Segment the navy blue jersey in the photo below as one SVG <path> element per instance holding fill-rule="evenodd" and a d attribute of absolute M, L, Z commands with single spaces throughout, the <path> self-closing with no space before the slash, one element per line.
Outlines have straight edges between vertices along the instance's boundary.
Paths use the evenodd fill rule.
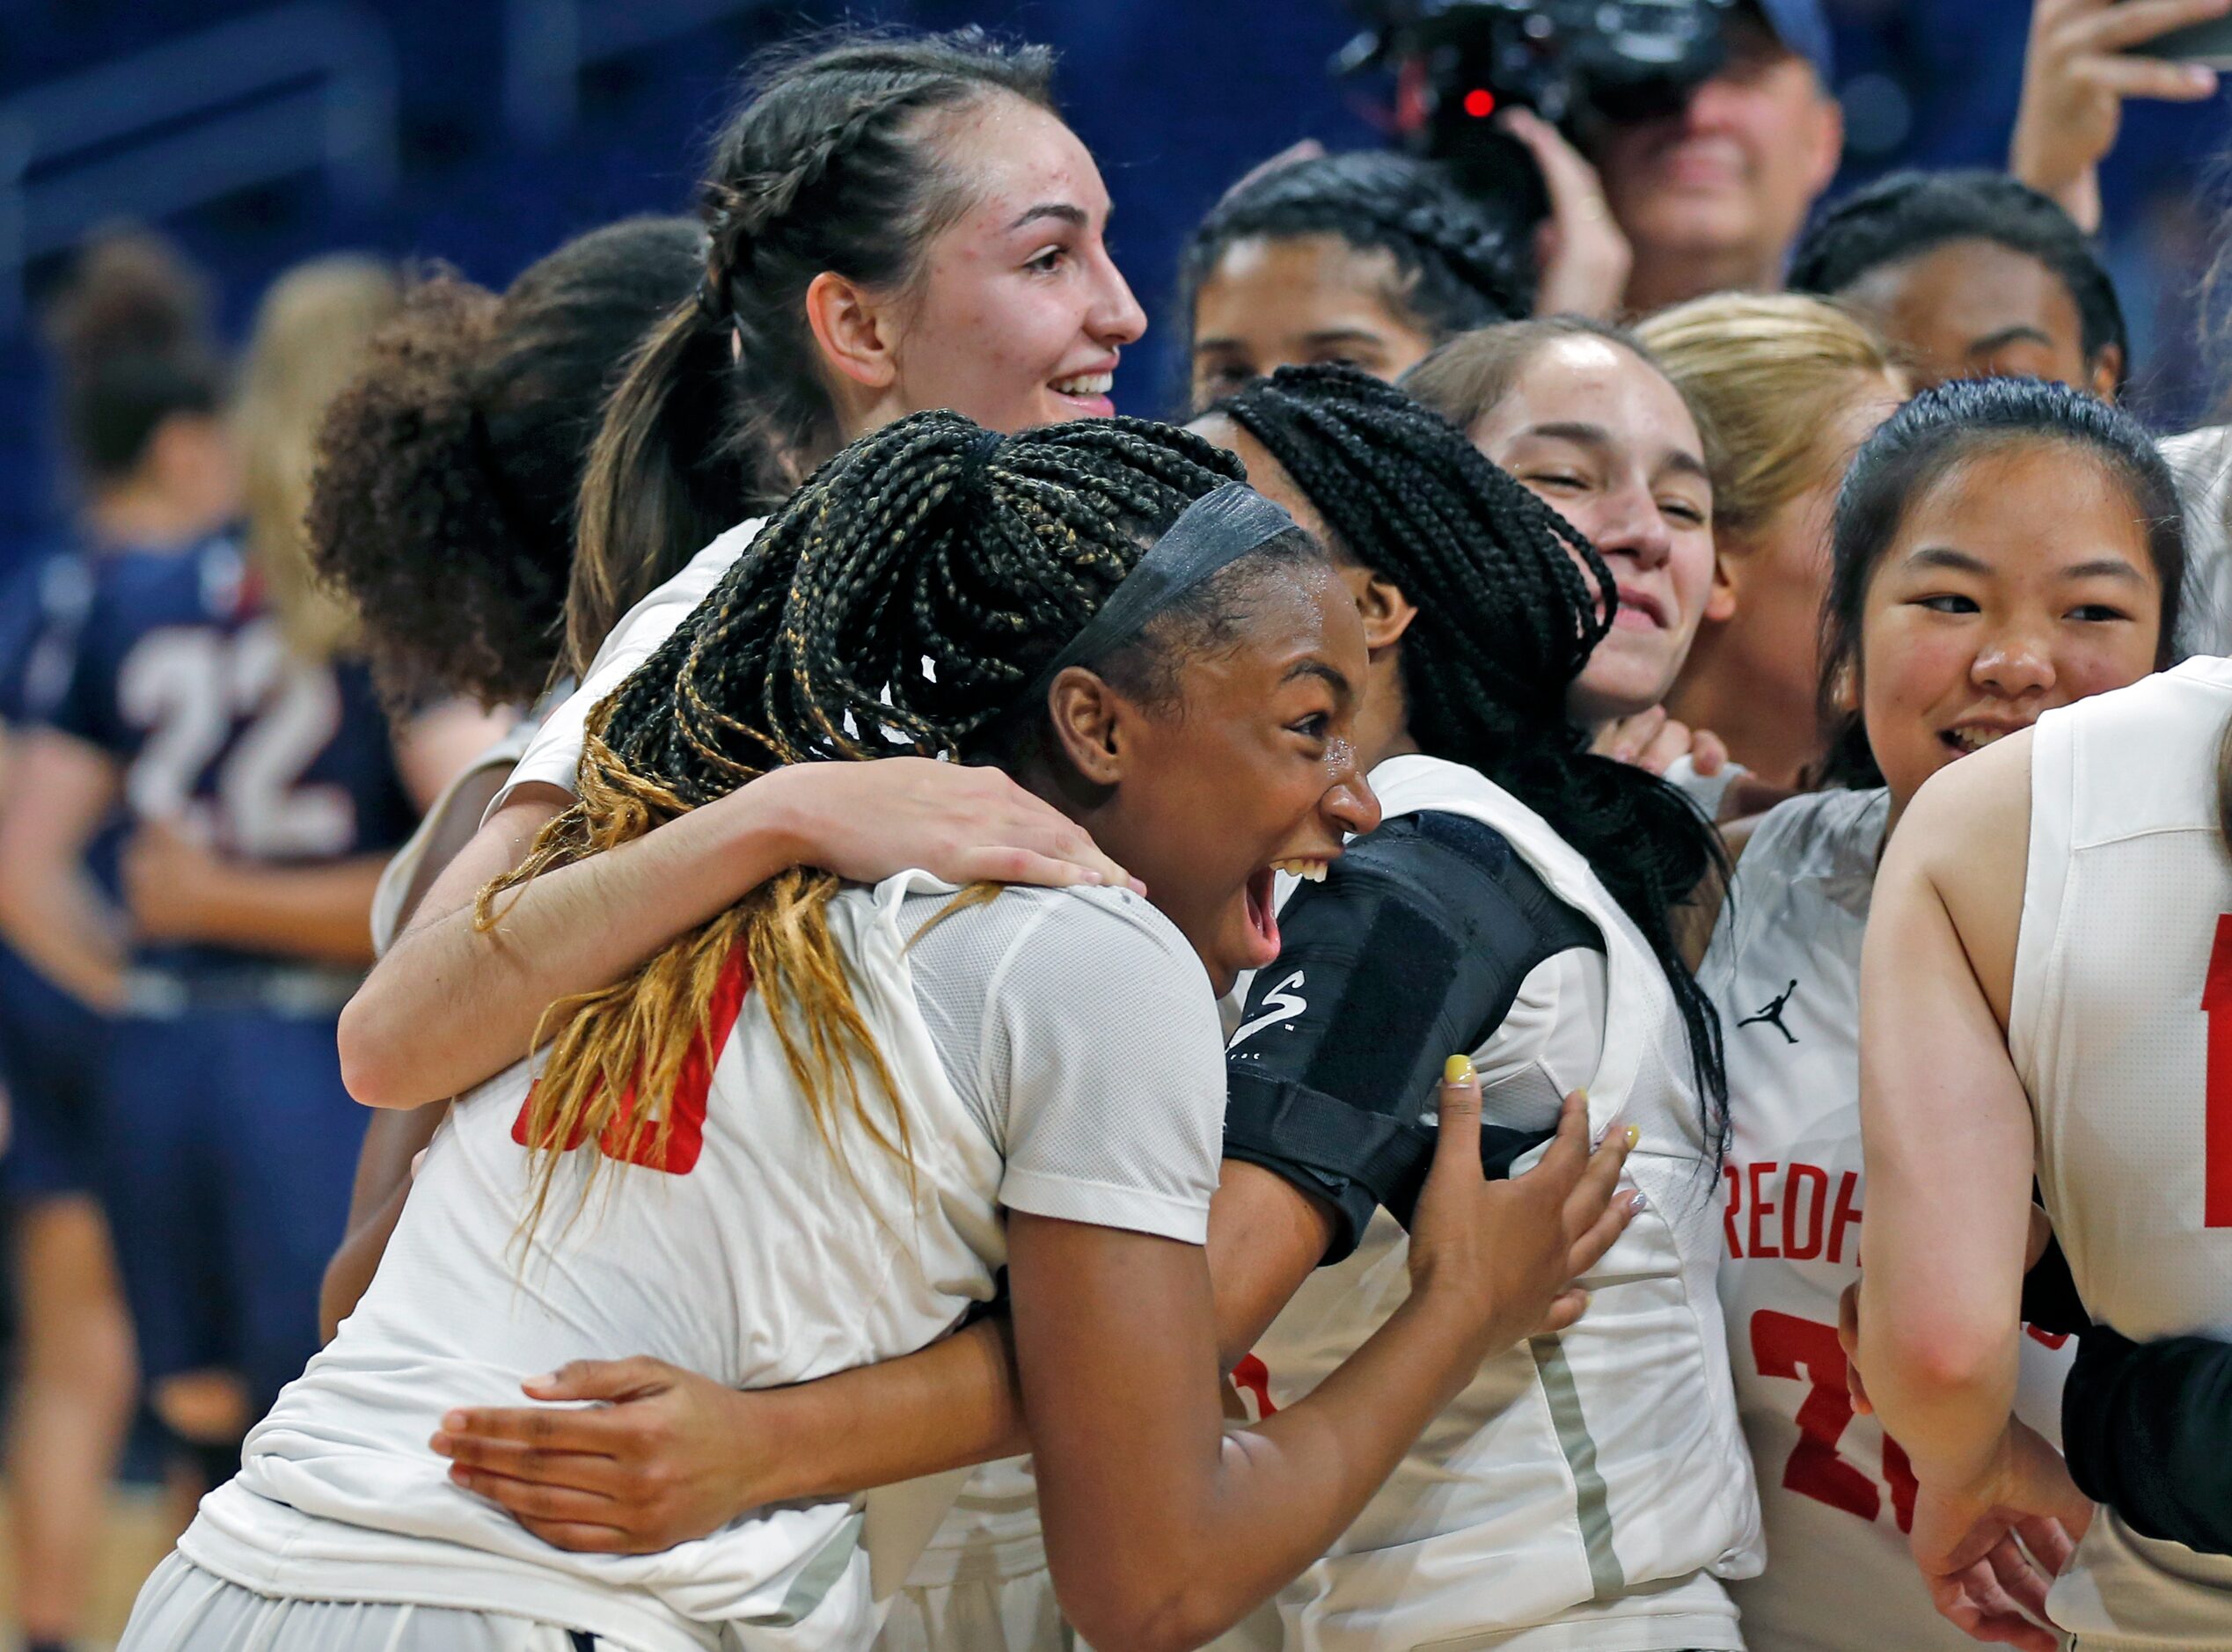
<path fill-rule="evenodd" d="M 120 554 L 100 561 L 62 691 L 43 711 L 43 721 L 113 756 L 123 771 L 123 811 L 133 824 L 160 821 L 233 859 L 303 866 L 392 850 L 408 836 L 415 815 L 395 766 L 388 720 L 361 663 L 307 663 L 291 651 L 260 596 L 236 540 L 220 535 L 190 552 L 169 555 Z M 183 965 L 227 955 L 201 947 L 143 951 L 140 962 Z"/>
<path fill-rule="evenodd" d="M 97 1184 L 93 1102 L 103 1043 L 99 1017 L 39 974 L 12 949 L 0 944 L 0 1078 L 12 1101 L 14 1131 L 0 1166 L 0 1193 L 32 1198 L 87 1191 Z M 13 730 L 43 717 L 67 685 L 77 634 L 91 596 L 91 564 L 80 552 L 47 552 L 12 571 L 0 589 L 0 726 Z M 113 875 L 113 840 L 106 834 L 89 855 L 98 874 Z"/>
<path fill-rule="evenodd" d="M 73 550 L 40 553 L 13 571 L 0 589 L 0 726 L 17 727 L 43 719 L 67 687 L 77 634 L 91 601 L 93 576 L 88 559 Z"/>

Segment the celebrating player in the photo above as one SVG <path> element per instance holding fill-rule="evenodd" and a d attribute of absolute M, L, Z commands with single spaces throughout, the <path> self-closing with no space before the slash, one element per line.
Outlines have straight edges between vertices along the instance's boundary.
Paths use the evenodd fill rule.
<path fill-rule="evenodd" d="M 1510 471 L 1583 532 L 1615 572 L 1621 605 L 1613 630 L 1593 653 L 1568 695 L 1572 719 L 1596 735 L 1596 749 L 1678 778 L 1717 776 L 1726 755 L 1717 737 L 1669 719 L 1663 709 L 1705 613 L 1713 578 L 1712 491 L 1697 420 L 1679 390 L 1633 333 L 1577 318 L 1559 317 L 1489 326 L 1454 339 L 1403 376 L 1402 387 L 1467 431 L 1491 462 Z"/>
<path fill-rule="evenodd" d="M 1282 366 L 1343 362 L 1390 382 L 1451 335 L 1523 313 L 1526 272 L 1481 209 L 1431 163 L 1381 150 L 1277 162 L 1233 186 L 1194 230 L 1182 257 L 1180 313 L 1189 340 L 1191 404 L 1198 408 Z"/>
<path fill-rule="evenodd" d="M 1847 786 L 1785 802 L 1752 830 L 1701 974 L 1728 1024 L 1731 1122 L 1723 1284 L 1740 1407 L 1759 1469 L 1769 1544 L 1767 1572 L 1738 1592 L 1747 1624 L 1778 1645 L 1831 1648 L 1960 1647 L 1962 1637 L 1934 1616 L 1906 1553 L 1921 1459 L 1894 1419 L 1855 1416 L 1836 1334 L 1839 1297 L 1889 1221 L 1937 1243 L 1931 1219 L 1888 1216 L 1861 1100 L 1862 947 L 1884 845 L 1926 779 L 2063 705 L 2134 682 L 2165 662 L 2183 571 L 2175 499 L 2150 442 L 2133 422 L 2090 398 L 2032 381 L 1958 382 L 1917 398 L 1862 448 L 1839 500 L 1822 682 Z M 2031 1425 L 2054 1436 L 2069 1349 L 2023 1336 L 2020 1410 Z"/>
<path fill-rule="evenodd" d="M 1712 1180 L 1701 1161 L 1716 1130 L 1711 1024 L 1675 954 L 1665 908 L 1713 865 L 1706 823 L 1650 776 L 1575 750 L 1567 687 L 1604 629 L 1599 596 L 1611 576 L 1583 540 L 1429 409 L 1350 369 L 1285 369 L 1222 406 L 1199 426 L 1335 544 L 1372 653 L 1358 750 L 1401 799 L 1401 814 L 1283 909 L 1280 959 L 1256 975 L 1229 1058 L 1226 1162 L 1208 1230 L 1222 1348 L 1263 1407 L 1309 1392 L 1387 1315 L 1381 1285 L 1403 1266 L 1403 1231 L 1379 1205 L 1407 1211 L 1433 1137 L 1420 1124 L 1441 1041 L 1473 1043 L 1502 1165 L 1540 1143 L 1563 1090 L 1588 1081 L 1599 1128 L 1619 1114 L 1644 1135 L 1634 1173 L 1658 1210 L 1626 1240 L 1592 1306 L 1641 1363 L 1608 1357 L 1585 1320 L 1565 1353 L 1512 1354 L 1487 1366 L 1340 1543 L 1289 1592 L 1312 1637 L 1352 1634 L 1357 1612 L 1398 1616 L 1413 1638 L 1604 1619 L 1607 1645 L 1639 1631 L 1733 1637 L 1735 1614 L 1709 1570 L 1745 1567 L 1754 1517 L 1716 1336 L 1650 1350 L 1620 1328 L 1628 1313 L 1714 1316 Z M 821 1485 L 865 1486 L 971 1459 L 971 1430 L 1005 1439 L 996 1321 L 916 1359 L 771 1396 L 737 1395 L 651 1359 L 573 1367 L 545 1396 L 623 1400 L 609 1415 L 468 1411 L 449 1442 L 462 1479 L 565 1544 L 658 1548 L 758 1501 Z M 1580 1537 L 1561 1443 L 1540 1430 L 1544 1406 L 1577 1381 L 1590 1398 L 1606 1462 L 1620 1461 L 1621 1527 Z M 1694 1432 L 1685 1461 L 1716 1460 L 1716 1473 L 1669 1485 L 1627 1451 L 1636 1427 L 1672 1412 Z M 1389 1535 L 1423 1524 L 1398 1542 L 1461 1560 L 1465 1587 L 1427 1590 L 1387 1580 Z M 1680 1548 L 1625 1523 L 1636 1505 L 1687 1500 Z M 1619 1603 L 1588 1604 L 1600 1554 L 1636 1580 Z M 1426 1480 L 1461 1488 L 1425 1515 L 1402 1487 Z M 1533 1548 L 1516 1546 L 1514 1499 L 1541 1517 Z M 1476 1450 L 1492 1452 L 1476 1474 L 1455 1460 Z"/>
<path fill-rule="evenodd" d="M 1350 743 L 1365 646 L 1354 608 L 1315 545 L 1208 446 L 1165 427 L 1094 421 L 1005 439 L 948 413 L 892 424 L 825 465 L 692 618 L 596 714 L 580 806 L 554 822 L 531 867 L 607 851 L 783 762 L 933 750 L 1008 764 L 1149 877 L 1154 906 L 1127 891 L 960 893 L 919 872 L 847 890 L 830 874 L 789 873 L 582 1005 L 551 1047 L 460 1103 L 434 1146 L 377 1277 L 356 1314 L 251 1438 L 241 1477 L 216 1495 L 145 1593 L 124 1646 L 374 1646 L 498 1615 L 638 1646 L 698 1648 L 708 1625 L 742 1646 L 865 1645 L 875 1618 L 854 1501 L 762 1509 L 675 1554 L 640 1559 L 555 1551 L 448 1480 L 427 1442 L 448 1401 L 499 1395 L 578 1341 L 655 1349 L 733 1385 L 782 1385 L 908 1350 L 949 1329 L 1006 1265 L 1054 1571 L 1072 1622 L 1105 1647 L 1190 1645 L 1214 1634 L 1324 1546 L 1478 1361 L 1538 1326 L 1624 1225 L 1615 1149 L 1589 1162 L 1577 1106 L 1541 1172 L 1504 1188 L 1481 1182 L 1473 1085 L 1445 1086 L 1443 1146 L 1419 1212 L 1413 1300 L 1327 1391 L 1226 1451 L 1211 1374 L 1215 1331 L 1203 1241 L 1225 1098 L 1214 993 L 1277 953 L 1273 866 L 1324 863 L 1379 818 Z"/>

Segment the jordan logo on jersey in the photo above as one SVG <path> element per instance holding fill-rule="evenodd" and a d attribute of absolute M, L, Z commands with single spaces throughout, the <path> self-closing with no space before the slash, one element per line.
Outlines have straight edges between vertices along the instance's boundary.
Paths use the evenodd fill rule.
<path fill-rule="evenodd" d="M 1737 1025 L 1738 1028 L 1756 1023 L 1770 1024 L 1785 1037 L 1787 1043 L 1794 1045 L 1799 1042 L 1782 1021 L 1783 1012 L 1798 983 L 1794 979 L 1789 981 L 1783 993 L 1770 1000 L 1760 1012 L 1739 1020 Z"/>

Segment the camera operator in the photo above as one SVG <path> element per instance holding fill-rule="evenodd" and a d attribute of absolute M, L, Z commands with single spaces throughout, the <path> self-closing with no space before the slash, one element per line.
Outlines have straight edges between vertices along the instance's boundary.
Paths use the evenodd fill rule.
<path fill-rule="evenodd" d="M 1720 70 L 1694 88 L 1678 113 L 1611 124 L 1590 143 L 1587 159 L 1546 122 L 1516 109 L 1502 117 L 1506 132 L 1527 147 L 1543 172 L 1552 211 L 1538 235 L 1539 313 L 1640 314 L 1715 291 L 1779 289 L 1789 250 L 1840 164 L 1842 113 L 1830 91 L 1831 37 L 1819 0 L 1742 0 L 1724 25 L 1729 57 Z"/>

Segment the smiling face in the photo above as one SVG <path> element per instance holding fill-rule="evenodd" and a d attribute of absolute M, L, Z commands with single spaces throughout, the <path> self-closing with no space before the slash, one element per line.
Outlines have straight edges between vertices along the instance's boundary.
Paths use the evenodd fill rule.
<path fill-rule="evenodd" d="M 1200 408 L 1282 366 L 1343 362 L 1390 381 L 1425 355 L 1434 341 L 1394 298 L 1401 285 L 1394 255 L 1380 248 L 1359 249 L 1334 233 L 1244 238 L 1231 244 L 1196 293 L 1191 361 L 1192 406 Z"/>
<path fill-rule="evenodd" d="M 1679 393 L 1657 369 L 1619 343 L 1591 335 L 1555 338 L 1535 352 L 1503 398 L 1477 421 L 1470 434 L 1482 452 L 1557 510 L 1593 543 L 1618 581 L 1619 603 L 1613 630 L 1596 648 L 1569 696 L 1569 713 L 1586 727 L 1658 705 L 1679 672 L 1701 617 L 1713 575 L 1712 496 L 1695 423 Z"/>
<path fill-rule="evenodd" d="M 1693 91 L 1680 113 L 1611 128 L 1593 153 L 1614 216 L 1634 245 L 1639 273 L 1665 259 L 1724 261 L 1732 267 L 1771 266 L 1795 238 L 1809 209 L 1835 172 L 1843 130 L 1835 102 L 1825 94 L 1810 64 L 1778 43 L 1757 19 L 1738 18 L 1727 26 L 1731 57 L 1723 69 Z"/>
<path fill-rule="evenodd" d="M 1006 432 L 1114 413 L 1109 390 L 1122 347 L 1142 336 L 1147 319 L 1110 258 L 1104 238 L 1110 208 L 1105 186 L 1088 150 L 1057 116 L 1019 98 L 998 94 L 949 120 L 950 129 L 937 135 L 944 162 L 963 179 L 966 206 L 926 247 L 916 278 L 889 316 L 892 376 L 861 428 L 930 408 L 951 407 L 988 428 Z"/>
<path fill-rule="evenodd" d="M 1185 933 L 1222 996 L 1240 971 L 1260 968 L 1277 958 L 1279 937 L 1272 906 L 1273 872 L 1282 862 L 1321 866 L 1339 854 L 1346 834 L 1372 830 L 1379 815 L 1357 764 L 1353 724 L 1366 665 L 1362 625 L 1347 590 L 1326 563 L 1315 561 L 1251 569 L 1226 609 L 1233 620 L 1211 647 L 1192 649 L 1175 673 L 1172 693 L 1146 699 L 1115 693 L 1080 754 L 1077 720 L 1060 679 L 1053 690 L 1055 719 L 1088 775 L 1111 782 L 1082 817 L 1101 846 L 1146 883 L 1149 899 Z"/>
<path fill-rule="evenodd" d="M 1968 238 L 1947 242 L 1869 271 L 1839 296 L 1874 324 L 1907 364 L 1917 390 L 1963 377 L 2031 376 L 2063 383 L 2111 400 L 2122 361 L 2115 346 L 2108 346 L 2096 362 L 2085 358 L 2082 312 L 2065 283 L 2041 260 L 1994 242 Z"/>
<path fill-rule="evenodd" d="M 2128 491 L 2096 459 L 2064 442 L 2036 440 L 1965 458 L 1912 501 L 1868 584 L 1861 622 L 1859 702 L 1870 744 L 1891 790 L 1894 818 L 1929 775 L 1972 750 L 2034 722 L 2043 712 L 2140 680 L 2155 666 L 2163 592 L 2149 556 L 2146 527 Z"/>

